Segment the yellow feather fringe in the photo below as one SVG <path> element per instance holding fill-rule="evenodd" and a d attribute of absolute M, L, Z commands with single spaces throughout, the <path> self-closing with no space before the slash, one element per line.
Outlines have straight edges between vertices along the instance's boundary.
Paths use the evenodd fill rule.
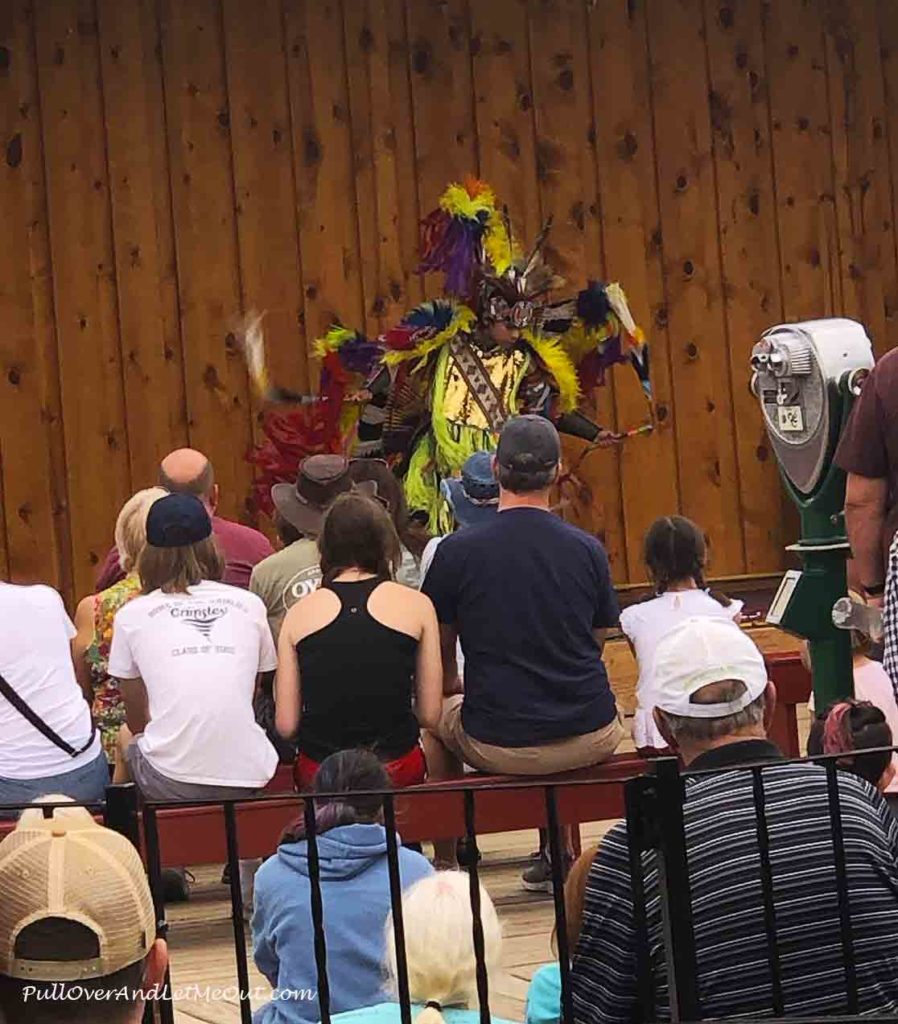
<path fill-rule="evenodd" d="M 558 390 L 558 399 L 559 407 L 562 412 L 570 412 L 576 408 L 580 397 L 580 389 L 576 367 L 570 355 L 560 341 L 525 331 L 522 335 L 554 379 Z"/>
<path fill-rule="evenodd" d="M 394 365 L 416 358 L 422 361 L 432 352 L 449 342 L 459 333 L 470 331 L 476 322 L 476 315 L 469 307 L 458 304 L 454 309 L 453 316 L 449 323 L 444 329 L 425 339 L 414 348 L 403 350 L 393 350 L 386 352 L 383 358 L 388 365 Z"/>

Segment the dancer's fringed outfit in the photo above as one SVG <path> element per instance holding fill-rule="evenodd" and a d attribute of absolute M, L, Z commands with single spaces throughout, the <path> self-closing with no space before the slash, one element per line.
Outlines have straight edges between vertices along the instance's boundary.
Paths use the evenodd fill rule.
<path fill-rule="evenodd" d="M 272 482 L 294 478 L 299 459 L 316 451 L 346 450 L 350 454 L 386 457 L 403 479 L 409 510 L 425 517 L 431 533 L 446 533 L 451 521 L 439 488 L 440 478 L 456 475 L 469 454 L 494 448 L 499 430 L 510 416 L 525 412 L 546 415 L 563 431 L 600 446 L 652 429 L 648 350 L 641 330 L 635 325 L 620 285 L 592 282 L 570 300 L 548 301 L 564 283 L 545 262 L 543 251 L 549 227 L 547 223 L 529 254 L 521 254 L 506 215 L 484 182 L 449 185 L 436 209 L 423 221 L 420 271 L 443 273 L 445 297 L 418 305 L 376 341 L 338 325 L 315 343 L 315 352 L 322 360 L 321 392 L 313 398 L 269 388 L 257 320 L 246 333 L 247 358 L 256 384 L 269 399 L 298 405 L 289 411 L 271 412 L 265 417 L 266 442 L 251 455 L 262 471 L 256 493 L 263 505 Z M 609 365 L 630 361 L 638 375 L 651 410 L 646 423 L 622 433 L 606 432 L 577 409 L 581 396 L 602 383 Z"/>

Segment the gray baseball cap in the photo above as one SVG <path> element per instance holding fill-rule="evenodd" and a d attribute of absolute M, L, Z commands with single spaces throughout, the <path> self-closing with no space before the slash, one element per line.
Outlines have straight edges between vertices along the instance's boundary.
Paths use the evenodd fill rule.
<path fill-rule="evenodd" d="M 553 424 L 543 415 L 526 414 L 510 418 L 502 428 L 497 449 L 497 461 L 503 468 L 525 472 L 552 468 L 561 461 L 561 446 L 558 433 Z"/>

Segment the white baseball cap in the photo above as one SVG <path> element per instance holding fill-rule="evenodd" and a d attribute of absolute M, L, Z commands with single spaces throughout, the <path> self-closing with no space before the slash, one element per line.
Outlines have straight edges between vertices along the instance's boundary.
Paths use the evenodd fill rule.
<path fill-rule="evenodd" d="M 656 648 L 653 669 L 655 696 L 654 705 L 663 711 L 684 717 L 710 719 L 734 715 L 756 700 L 765 692 L 768 682 L 766 665 L 758 648 L 742 629 L 728 619 L 708 617 L 693 617 L 684 621 L 664 636 Z M 745 692 L 734 701 L 709 704 L 692 702 L 691 697 L 706 685 L 729 680 L 740 681 L 745 684 Z"/>

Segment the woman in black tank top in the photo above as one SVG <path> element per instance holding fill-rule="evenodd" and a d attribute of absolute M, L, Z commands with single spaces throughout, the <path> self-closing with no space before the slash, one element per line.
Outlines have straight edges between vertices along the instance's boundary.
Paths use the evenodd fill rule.
<path fill-rule="evenodd" d="M 325 519 L 319 541 L 323 581 L 321 589 L 298 602 L 288 614 L 281 631 L 276 689 L 278 731 L 283 735 L 298 732 L 299 755 L 295 775 L 299 789 L 308 789 L 322 760 L 336 751 L 355 748 L 371 749 L 383 761 L 396 786 L 424 780 L 426 768 L 419 742 L 420 726 L 433 728 L 438 724 L 441 701 L 441 671 L 438 631 L 434 609 L 426 596 L 391 581 L 399 555 L 399 541 L 389 516 L 375 501 L 355 494 L 338 497 Z"/>

